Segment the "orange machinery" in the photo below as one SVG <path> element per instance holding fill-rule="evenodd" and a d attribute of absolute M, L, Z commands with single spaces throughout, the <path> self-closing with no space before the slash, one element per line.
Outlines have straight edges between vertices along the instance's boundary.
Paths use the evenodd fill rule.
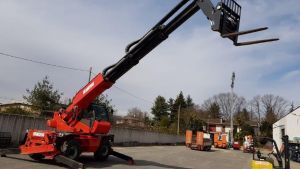
<path fill-rule="evenodd" d="M 195 137 L 193 137 L 193 131 L 191 130 L 186 130 L 186 146 L 192 149 L 202 151 L 209 151 L 211 148 L 212 143 L 210 138 L 209 135 L 209 134 L 199 131 L 197 131 Z"/>
<path fill-rule="evenodd" d="M 214 133 L 214 147 L 217 148 L 221 148 L 226 149 L 227 147 L 227 134 L 223 133 Z"/>

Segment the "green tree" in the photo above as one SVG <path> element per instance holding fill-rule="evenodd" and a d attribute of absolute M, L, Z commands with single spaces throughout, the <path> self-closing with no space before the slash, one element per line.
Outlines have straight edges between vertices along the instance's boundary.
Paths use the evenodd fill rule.
<path fill-rule="evenodd" d="M 198 110 L 194 107 L 189 107 L 191 108 L 186 108 L 181 111 L 180 120 L 180 128 L 181 132 L 183 132 L 187 129 L 190 129 L 196 131 L 198 130 L 199 131 L 203 130 L 204 123 L 201 119 L 200 115 L 199 110 Z"/>
<path fill-rule="evenodd" d="M 147 112 L 145 112 L 144 122 L 146 126 L 153 126 L 153 122 L 151 118 L 149 116 Z"/>
<path fill-rule="evenodd" d="M 167 101 L 169 112 L 169 122 L 171 123 L 175 122 L 176 118 L 175 120 L 176 116 L 176 110 L 174 106 L 174 99 L 170 98 L 169 97 L 168 103 Z"/>
<path fill-rule="evenodd" d="M 162 117 L 167 116 L 168 116 L 168 104 L 166 102 L 165 98 L 161 96 L 158 96 L 155 100 L 153 107 L 151 108 L 151 112 L 154 116 L 154 121 L 159 122 L 161 121 Z"/>
<path fill-rule="evenodd" d="M 209 116 L 211 117 L 209 118 L 221 118 L 220 109 L 219 105 L 215 102 L 211 103 L 213 104 L 210 104 L 207 111 Z"/>
<path fill-rule="evenodd" d="M 252 137 L 255 133 L 254 132 L 254 128 L 248 124 L 246 123 L 245 123 L 241 125 L 241 131 L 238 133 L 235 132 L 235 140 L 237 140 L 242 141 L 244 137 L 248 135 L 252 135 Z"/>
<path fill-rule="evenodd" d="M 250 120 L 250 112 L 247 112 L 249 111 L 245 108 L 243 108 L 242 111 L 237 112 L 234 116 L 235 123 L 236 121 L 240 126 L 244 124 Z"/>
<path fill-rule="evenodd" d="M 175 108 L 177 112 L 178 109 L 180 104 L 181 108 L 182 109 L 187 107 L 187 104 L 182 91 L 180 91 L 179 95 L 176 97 L 174 105 L 174 110 Z"/>
<path fill-rule="evenodd" d="M 181 110 L 185 109 L 186 107 L 187 109 L 187 104 L 183 94 L 181 90 L 178 96 L 177 94 L 177 96 L 175 100 L 173 105 L 171 115 L 170 113 L 171 120 L 172 122 L 176 122 L 177 124 L 176 120 L 177 122 L 177 118 L 179 106 L 180 106 Z"/>
<path fill-rule="evenodd" d="M 187 108 L 192 107 L 196 104 L 193 103 L 193 101 L 190 95 L 188 95 L 186 99 L 186 104 Z"/>
<path fill-rule="evenodd" d="M 202 120 L 197 118 L 198 119 L 191 119 L 190 126 L 189 124 L 189 129 L 193 130 L 194 132 L 199 131 L 203 131 L 203 126 L 204 126 L 208 125 L 203 121 Z"/>
<path fill-rule="evenodd" d="M 45 76 L 42 81 L 37 82 L 32 90 L 26 89 L 27 95 L 26 97 L 24 94 L 23 98 L 29 103 L 33 105 L 38 107 L 39 110 L 55 110 L 62 106 L 60 104 L 60 99 L 63 94 L 58 91 L 59 90 L 54 89 L 53 85 L 49 80 L 48 76 Z"/>
<path fill-rule="evenodd" d="M 263 121 L 260 127 L 261 136 L 268 137 L 272 138 L 273 136 L 272 131 L 273 127 L 272 129 L 272 124 L 267 121 Z"/>
<path fill-rule="evenodd" d="M 169 120 L 168 116 L 162 116 L 160 121 L 159 124 L 160 127 L 168 127 L 170 123 Z"/>

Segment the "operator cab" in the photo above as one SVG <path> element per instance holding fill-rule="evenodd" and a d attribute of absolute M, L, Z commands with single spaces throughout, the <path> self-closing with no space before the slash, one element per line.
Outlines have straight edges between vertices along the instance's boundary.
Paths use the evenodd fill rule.
<path fill-rule="evenodd" d="M 95 104 L 91 104 L 89 108 L 92 113 L 93 115 L 94 113 L 94 119 L 98 121 L 109 121 L 109 113 L 108 108 L 104 105 Z"/>
<path fill-rule="evenodd" d="M 92 122 L 96 120 L 99 121 L 109 121 L 109 112 L 105 105 L 103 105 L 92 103 L 88 108 L 81 113 L 82 114 L 81 121 L 90 121 Z"/>

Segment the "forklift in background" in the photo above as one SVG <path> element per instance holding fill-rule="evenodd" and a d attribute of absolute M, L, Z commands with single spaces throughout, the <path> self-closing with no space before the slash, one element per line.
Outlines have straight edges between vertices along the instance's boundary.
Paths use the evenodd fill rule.
<path fill-rule="evenodd" d="M 282 137 L 283 144 L 279 151 L 278 147 L 275 141 L 271 138 L 264 137 L 260 137 L 256 139 L 258 145 L 259 142 L 261 148 L 255 148 L 257 149 L 256 153 L 254 150 L 253 152 L 252 169 L 290 169 L 290 166 L 289 137 L 286 135 Z M 284 159 L 283 161 L 283 157 L 284 155 Z"/>
<path fill-rule="evenodd" d="M 240 19 L 241 13 L 241 6 L 233 0 L 222 0 L 215 7 L 210 0 L 181 0 L 178 4 L 141 38 L 131 43 L 126 47 L 124 56 L 117 62 L 107 67 L 80 90 L 77 93 L 72 100 L 72 102 L 67 108 L 54 112 L 53 118 L 47 121 L 47 125 L 54 130 L 47 130 L 29 129 L 26 136 L 24 143 L 19 147 L 21 154 L 28 155 L 34 159 L 39 160 L 44 158 L 55 159 L 68 165 L 74 167 L 74 161 L 84 152 L 89 152 L 93 153 L 96 160 L 106 160 L 109 155 L 113 155 L 121 158 L 127 160 L 129 164 L 133 164 L 132 158 L 113 151 L 112 147 L 114 136 L 109 133 L 111 129 L 111 123 L 109 122 L 105 108 L 93 104 L 94 99 L 107 90 L 122 76 L 132 68 L 139 63 L 140 60 L 169 37 L 169 35 L 199 11 L 202 11 L 211 24 L 211 29 L 216 32 L 220 33 L 221 37 L 230 39 L 235 46 L 242 46 L 274 41 L 280 39 L 268 39 L 245 42 L 238 42 L 238 36 L 268 29 L 266 27 L 239 32 Z M 90 125 L 83 122 L 84 115 L 90 112 L 95 114 L 93 119 Z"/>

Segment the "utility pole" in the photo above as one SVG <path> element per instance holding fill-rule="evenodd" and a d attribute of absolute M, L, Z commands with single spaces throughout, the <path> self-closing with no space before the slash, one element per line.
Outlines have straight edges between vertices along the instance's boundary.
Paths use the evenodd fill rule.
<path fill-rule="evenodd" d="M 232 147 L 233 144 L 233 111 L 234 105 L 233 105 L 234 103 L 233 98 L 234 100 L 234 95 L 233 91 L 234 87 L 235 76 L 235 72 L 232 73 L 231 84 L 231 104 L 230 108 L 231 107 L 230 122 L 230 128 L 231 126 L 230 133 L 230 141 Z"/>
<path fill-rule="evenodd" d="M 210 133 L 209 121 L 211 116 L 210 117 L 210 113 L 208 116 L 208 120 L 206 132 Z"/>
<path fill-rule="evenodd" d="M 179 126 L 180 122 L 180 114 L 181 108 L 181 104 L 179 104 L 178 111 L 178 116 L 177 129 L 177 135 L 179 135 L 179 130 L 180 124 Z"/>
<path fill-rule="evenodd" d="M 92 67 L 90 67 L 89 72 L 89 77 L 88 82 L 90 82 L 91 78 L 92 71 Z"/>

